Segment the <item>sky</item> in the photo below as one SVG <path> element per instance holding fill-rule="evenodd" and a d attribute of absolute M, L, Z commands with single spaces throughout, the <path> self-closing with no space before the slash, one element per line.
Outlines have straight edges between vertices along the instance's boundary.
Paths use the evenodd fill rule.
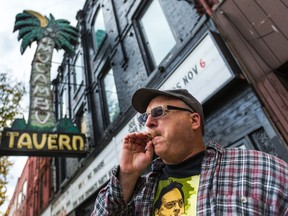
<path fill-rule="evenodd" d="M 35 42 L 29 47 L 28 47 L 23 55 L 21 55 L 20 50 L 21 41 L 18 41 L 18 31 L 13 33 L 14 24 L 16 15 L 23 12 L 23 10 L 33 10 L 43 15 L 48 16 L 51 14 L 57 19 L 65 19 L 69 21 L 71 25 L 76 26 L 77 22 L 76 17 L 77 12 L 83 8 L 85 0 L 13 0 L 9 0 L 2 3 L 0 9 L 0 57 L 0 73 L 7 73 L 12 80 L 19 81 L 25 84 L 28 93 L 29 91 L 29 83 L 32 60 L 35 52 L 36 46 Z M 6 213 L 5 212 L 12 196 L 19 176 L 21 176 L 22 171 L 28 157 L 21 156 L 23 157 L 10 157 L 10 159 L 14 164 L 11 168 L 9 173 L 7 191 L 8 198 L 5 204 L 0 207 L 0 212 Z M 51 73 L 51 81 L 56 77 L 59 64 L 62 60 L 63 55 L 63 51 L 58 52 L 55 50 L 53 54 Z M 27 93 L 21 102 L 21 109 L 27 121 L 29 105 L 29 95 Z"/>

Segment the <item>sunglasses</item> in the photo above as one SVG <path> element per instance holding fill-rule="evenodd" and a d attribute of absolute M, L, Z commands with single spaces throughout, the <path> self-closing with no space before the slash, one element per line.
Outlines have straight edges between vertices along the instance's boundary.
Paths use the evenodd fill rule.
<path fill-rule="evenodd" d="M 161 105 L 163 106 L 158 106 L 152 109 L 150 113 L 146 112 L 141 114 L 140 115 L 137 119 L 139 123 L 140 124 L 144 126 L 145 125 L 149 115 L 151 114 L 151 116 L 155 119 L 159 118 L 163 116 L 164 116 L 166 111 L 171 110 L 187 111 L 191 113 L 195 112 L 191 110 L 185 108 L 179 107 L 168 105 Z"/>

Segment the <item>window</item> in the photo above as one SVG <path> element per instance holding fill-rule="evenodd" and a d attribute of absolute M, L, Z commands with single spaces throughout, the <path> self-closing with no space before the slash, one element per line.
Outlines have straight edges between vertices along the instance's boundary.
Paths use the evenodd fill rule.
<path fill-rule="evenodd" d="M 153 0 L 145 12 L 140 19 L 140 28 L 142 35 L 143 42 L 146 46 L 148 56 L 150 56 L 150 59 L 153 63 L 152 69 L 159 65 L 162 61 L 176 44 L 176 41 L 173 35 L 167 20 L 163 11 L 160 2 L 164 0 Z"/>
<path fill-rule="evenodd" d="M 98 49 L 104 40 L 106 36 L 106 31 L 104 23 L 103 12 L 101 7 L 100 7 L 97 12 L 94 24 L 94 40 L 95 48 Z"/>
<path fill-rule="evenodd" d="M 87 124 L 85 116 L 85 112 L 83 110 L 79 112 L 76 116 L 76 123 L 78 128 L 81 133 L 85 134 L 87 131 Z"/>
<path fill-rule="evenodd" d="M 77 91 L 77 90 L 81 85 L 83 81 L 84 70 L 82 69 L 84 69 L 83 58 L 82 53 L 78 53 L 76 60 L 75 60 L 73 77 L 74 85 L 74 92 Z"/>
<path fill-rule="evenodd" d="M 27 194 L 27 180 L 25 180 L 23 184 L 22 190 L 23 196 L 23 200 L 26 198 Z"/>
<path fill-rule="evenodd" d="M 22 202 L 22 192 L 19 192 L 17 202 L 17 208 L 18 210 Z"/>
<path fill-rule="evenodd" d="M 68 109 L 67 104 L 67 99 L 68 95 L 67 94 L 67 90 L 65 88 L 62 90 L 61 97 L 61 105 L 60 110 L 61 114 L 60 112 L 60 117 L 67 117 L 67 107 Z"/>
<path fill-rule="evenodd" d="M 110 69 L 108 73 L 105 75 L 104 80 L 104 84 L 103 82 L 104 88 L 104 94 L 108 111 L 109 119 L 109 123 L 113 122 L 118 116 L 120 112 L 119 104 L 118 99 L 115 82 L 114 78 L 114 74 L 112 69 Z"/>

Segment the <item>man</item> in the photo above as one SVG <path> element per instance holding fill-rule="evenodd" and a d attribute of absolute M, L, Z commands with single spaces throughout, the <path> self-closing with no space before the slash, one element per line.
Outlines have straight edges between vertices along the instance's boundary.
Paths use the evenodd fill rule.
<path fill-rule="evenodd" d="M 283 161 L 265 153 L 252 150 L 234 149 L 222 149 L 219 144 L 211 143 L 206 146 L 203 141 L 204 127 L 204 118 L 201 104 L 185 89 L 169 90 L 162 91 L 153 89 L 143 88 L 136 91 L 132 99 L 132 105 L 141 114 L 137 120 L 147 127 L 147 131 L 131 133 L 124 136 L 119 166 L 115 169 L 107 186 L 100 191 L 96 199 L 95 208 L 92 215 L 130 215 L 143 216 L 154 215 L 162 212 L 166 209 L 172 209 L 178 202 L 167 202 L 167 198 L 161 195 L 161 191 L 174 182 L 182 184 L 184 210 L 174 211 L 173 215 L 284 215 L 288 215 L 288 165 Z M 178 193 L 173 193 L 172 188 L 168 196 L 170 200 L 177 200 Z M 156 200 L 160 199 L 164 204 L 162 210 L 157 207 Z M 146 175 L 142 175 L 152 163 L 152 171 Z M 154 153 L 159 157 L 152 162 Z"/>

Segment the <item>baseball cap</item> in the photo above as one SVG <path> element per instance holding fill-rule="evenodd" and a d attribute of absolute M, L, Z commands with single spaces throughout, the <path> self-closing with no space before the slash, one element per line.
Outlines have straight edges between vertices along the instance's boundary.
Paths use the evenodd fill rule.
<path fill-rule="evenodd" d="M 134 94 L 132 98 L 132 104 L 135 110 L 139 112 L 139 113 L 143 113 L 146 112 L 147 107 L 152 99 L 157 96 L 163 95 L 164 96 L 168 96 L 176 98 L 186 103 L 191 109 L 199 114 L 201 119 L 202 133 L 204 136 L 204 116 L 202 106 L 200 102 L 193 96 L 189 93 L 187 89 L 178 89 L 164 90 L 160 90 L 149 88 L 139 88 Z"/>

